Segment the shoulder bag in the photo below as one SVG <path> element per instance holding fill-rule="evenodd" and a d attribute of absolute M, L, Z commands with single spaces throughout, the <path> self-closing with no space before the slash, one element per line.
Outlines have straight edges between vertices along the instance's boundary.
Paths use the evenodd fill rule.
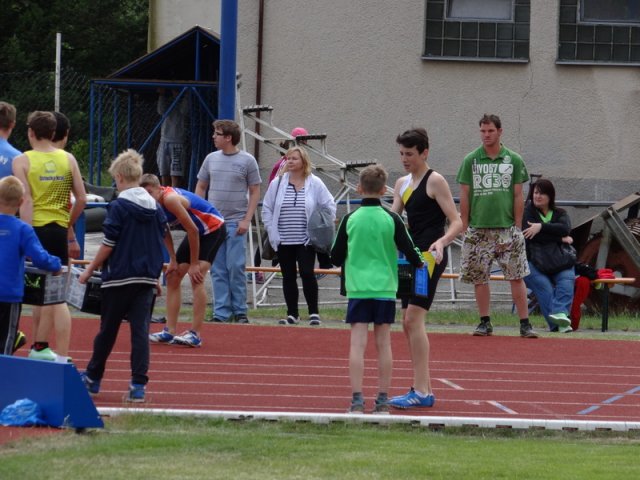
<path fill-rule="evenodd" d="M 528 244 L 529 256 L 529 260 L 540 272 L 548 275 L 552 275 L 564 270 L 571 268 L 576 264 L 577 257 L 575 248 L 571 245 L 566 243 L 545 243 L 531 242 Z"/>

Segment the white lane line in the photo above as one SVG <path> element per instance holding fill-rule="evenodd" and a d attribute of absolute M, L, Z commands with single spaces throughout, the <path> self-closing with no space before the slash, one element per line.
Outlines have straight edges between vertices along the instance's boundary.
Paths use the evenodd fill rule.
<path fill-rule="evenodd" d="M 498 402 L 494 401 L 488 401 L 489 404 L 494 406 L 504 412 L 513 415 L 517 415 L 517 412 L 505 406 Z"/>

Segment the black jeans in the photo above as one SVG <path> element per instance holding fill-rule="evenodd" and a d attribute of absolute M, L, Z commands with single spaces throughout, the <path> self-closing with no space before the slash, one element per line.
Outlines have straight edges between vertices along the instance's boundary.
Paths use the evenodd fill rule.
<path fill-rule="evenodd" d="M 90 379 L 100 381 L 104 375 L 107 360 L 115 344 L 122 321 L 125 316 L 129 320 L 131 339 L 131 351 L 130 358 L 132 383 L 146 385 L 148 380 L 149 359 L 150 355 L 149 344 L 149 326 L 155 286 L 139 283 L 118 287 L 102 288 L 101 314 L 100 329 L 94 340 L 93 353 L 86 371 Z"/>
<path fill-rule="evenodd" d="M 283 279 L 283 291 L 287 308 L 287 315 L 291 315 L 295 317 L 299 317 L 298 301 L 299 295 L 298 291 L 296 266 L 299 270 L 300 276 L 302 280 L 303 293 L 307 303 L 309 314 L 319 313 L 318 308 L 318 284 L 314 272 L 315 259 L 316 253 L 313 247 L 302 245 L 284 245 L 280 244 L 278 247 L 278 257 L 280 262 Z"/>

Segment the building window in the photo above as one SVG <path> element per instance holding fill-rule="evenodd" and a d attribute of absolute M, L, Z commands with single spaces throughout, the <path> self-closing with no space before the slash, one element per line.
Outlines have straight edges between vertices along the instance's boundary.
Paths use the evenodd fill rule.
<path fill-rule="evenodd" d="M 476 0 L 448 0 L 447 5 L 447 19 L 466 20 L 472 19 L 495 20 L 512 20 L 513 0 L 488 0 L 480 2 Z"/>
<path fill-rule="evenodd" d="M 610 0 L 606 2 L 595 0 L 560 0 L 558 63 L 606 64 L 615 65 L 640 65 L 640 0 Z"/>
<path fill-rule="evenodd" d="M 640 0 L 610 0 L 603 2 L 600 0 L 581 0 L 580 19 L 584 22 L 592 22 L 599 23 L 603 22 L 612 23 L 619 23 L 640 22 Z"/>
<path fill-rule="evenodd" d="M 499 61 L 514 62 L 528 62 L 529 56 L 530 0 L 457 0 L 427 0 L 425 18 L 425 39 L 423 59 L 430 60 Z"/>

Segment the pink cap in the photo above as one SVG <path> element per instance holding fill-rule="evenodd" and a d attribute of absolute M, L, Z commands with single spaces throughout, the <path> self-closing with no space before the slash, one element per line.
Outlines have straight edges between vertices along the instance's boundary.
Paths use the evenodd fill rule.
<path fill-rule="evenodd" d="M 291 136 L 295 138 L 295 137 L 303 135 L 308 135 L 308 131 L 305 129 L 301 127 L 295 127 L 291 132 Z"/>

